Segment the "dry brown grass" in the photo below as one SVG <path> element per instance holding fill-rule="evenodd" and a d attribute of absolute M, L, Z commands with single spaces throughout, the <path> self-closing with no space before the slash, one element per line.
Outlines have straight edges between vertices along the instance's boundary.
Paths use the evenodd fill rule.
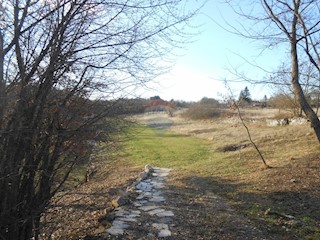
<path fill-rule="evenodd" d="M 271 169 L 264 169 L 257 154 L 252 147 L 245 148 L 240 151 L 225 153 L 222 161 L 226 162 L 226 166 L 220 163 L 210 166 L 210 170 L 199 170 L 206 183 L 211 182 L 208 187 L 211 191 L 227 198 L 240 210 L 256 219 L 267 232 L 272 232 L 284 239 L 320 239 L 320 218 L 317 212 L 320 207 L 320 146 L 309 124 L 270 127 L 266 125 L 265 119 L 279 117 L 279 111 L 270 109 L 256 110 L 249 109 L 242 112 L 253 139 L 263 154 Z M 237 117 L 219 119 L 212 121 L 188 121 L 188 125 L 178 117 L 171 129 L 172 131 L 210 140 L 214 152 L 225 145 L 249 143 L 247 133 Z M 265 215 L 264 212 L 269 208 L 280 215 Z M 294 220 L 283 219 L 281 214 L 294 216 Z M 287 238 L 283 237 L 283 230 L 287 231 Z M 230 167 L 236 171 L 230 171 Z M 242 165 L 243 169 L 238 165 Z"/>
<path fill-rule="evenodd" d="M 244 239 L 269 239 L 320 239 L 320 146 L 312 130 L 308 124 L 271 127 L 267 126 L 265 118 L 275 118 L 280 110 L 266 109 L 245 109 L 243 114 L 253 139 L 262 152 L 267 162 L 273 168 L 265 169 L 254 149 L 249 146 L 238 151 L 226 152 L 219 152 L 218 149 L 228 145 L 249 143 L 247 133 L 234 113 L 212 120 L 193 121 L 183 118 L 176 114 L 173 118 L 169 118 L 165 113 L 134 116 L 137 121 L 174 133 L 170 135 L 171 138 L 178 134 L 204 139 L 211 150 L 211 157 L 192 163 L 188 162 L 188 166 L 173 164 L 174 170 L 168 182 L 170 206 L 175 213 L 175 239 L 224 239 L 235 239 L 240 236 Z M 116 156 L 116 161 L 103 161 L 97 174 L 92 181 L 80 187 L 70 196 L 63 199 L 57 207 L 53 209 L 55 216 L 51 221 L 60 225 L 60 231 L 55 234 L 65 234 L 61 239 L 78 239 L 82 236 L 96 233 L 98 227 L 97 218 L 105 213 L 108 203 L 117 193 L 118 189 L 125 188 L 143 167 L 142 163 L 125 162 L 128 158 L 121 154 Z M 291 215 L 294 219 L 287 219 L 285 215 Z M 252 228 L 254 224 L 259 230 Z"/>

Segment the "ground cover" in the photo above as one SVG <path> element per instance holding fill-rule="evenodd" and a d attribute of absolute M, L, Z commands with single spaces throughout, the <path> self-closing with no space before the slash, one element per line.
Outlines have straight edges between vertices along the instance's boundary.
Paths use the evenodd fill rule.
<path fill-rule="evenodd" d="M 182 123 L 172 127 L 171 131 L 206 139 L 211 142 L 213 160 L 208 160 L 208 164 L 195 164 L 195 178 L 185 177 L 186 181 L 201 189 L 204 188 L 213 193 L 228 199 L 231 205 L 240 212 L 259 225 L 261 230 L 266 231 L 270 236 L 274 235 L 278 239 L 319 239 L 319 216 L 318 212 L 320 195 L 319 188 L 320 180 L 319 167 L 320 153 L 319 145 L 314 136 L 312 130 L 307 124 L 271 127 L 266 126 L 265 117 L 261 119 L 259 112 L 249 111 L 250 114 L 244 114 L 253 138 L 266 158 L 268 163 L 272 168 L 268 169 L 264 168 L 253 148 L 249 147 L 233 152 L 225 152 L 223 156 L 215 155 L 218 148 L 232 144 L 247 143 L 247 137 L 244 129 L 236 118 L 230 119 L 218 119 L 211 121 L 194 122 L 190 120 L 187 125 Z"/>
<path fill-rule="evenodd" d="M 82 185 L 74 192 L 58 201 L 54 208 L 55 217 L 49 219 L 60 226 L 55 233 L 58 239 L 92 239 L 106 230 L 98 222 L 99 217 L 104 216 L 109 209 L 109 201 L 118 194 L 118 189 L 125 189 L 143 168 L 146 163 L 161 167 L 168 167 L 173 169 L 168 180 L 168 203 L 175 214 L 174 220 L 176 225 L 173 229 L 174 239 L 319 239 L 320 179 L 319 163 L 320 149 L 309 125 L 302 125 L 270 127 L 266 125 L 265 119 L 271 117 L 268 112 L 249 111 L 244 115 L 254 139 L 272 168 L 266 170 L 252 147 L 248 146 L 235 151 L 220 151 L 224 146 L 248 143 L 246 133 L 236 117 L 221 118 L 208 121 L 190 121 L 177 116 L 170 118 L 163 114 L 137 116 L 135 121 L 144 124 L 133 129 L 120 149 L 103 152 L 106 146 L 102 146 L 96 157 L 98 171 L 91 181 Z M 67 221 L 73 224 L 62 224 Z M 276 110 L 271 114 L 279 114 Z"/>

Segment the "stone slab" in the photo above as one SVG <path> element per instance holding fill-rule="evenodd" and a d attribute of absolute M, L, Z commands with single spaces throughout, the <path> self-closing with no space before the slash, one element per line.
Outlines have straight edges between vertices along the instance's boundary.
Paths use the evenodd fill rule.
<path fill-rule="evenodd" d="M 174 216 L 174 213 L 171 211 L 163 211 L 155 214 L 159 217 L 170 217 Z"/>
<path fill-rule="evenodd" d="M 122 235 L 124 232 L 124 230 L 120 228 L 116 228 L 112 227 L 106 230 L 106 232 L 110 234 L 115 236 L 120 235 Z"/>
<path fill-rule="evenodd" d="M 167 237 L 171 236 L 171 231 L 166 229 L 162 229 L 164 230 L 160 230 L 159 234 L 158 232 L 158 237 L 161 238 Z"/>
<path fill-rule="evenodd" d="M 139 207 L 140 210 L 147 211 L 153 210 L 159 208 L 159 206 L 154 205 L 150 205 L 148 206 L 143 206 Z"/>
<path fill-rule="evenodd" d="M 158 209 L 155 209 L 151 211 L 147 212 L 151 215 L 153 215 L 158 214 L 165 211 L 165 209 L 160 208 L 156 208 Z"/>

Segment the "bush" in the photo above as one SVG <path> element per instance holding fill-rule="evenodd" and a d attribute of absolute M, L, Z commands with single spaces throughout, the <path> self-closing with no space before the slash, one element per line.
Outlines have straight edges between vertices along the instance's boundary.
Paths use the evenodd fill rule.
<path fill-rule="evenodd" d="M 188 109 L 185 113 L 184 111 L 183 117 L 184 117 L 195 120 L 205 119 L 209 119 L 219 117 L 221 114 L 221 109 L 215 105 L 209 104 L 201 104 L 197 103 L 199 104 L 195 104 L 188 108 Z"/>

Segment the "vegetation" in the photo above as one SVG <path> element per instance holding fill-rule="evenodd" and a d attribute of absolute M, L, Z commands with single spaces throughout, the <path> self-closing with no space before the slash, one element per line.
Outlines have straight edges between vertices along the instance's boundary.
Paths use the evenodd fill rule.
<path fill-rule="evenodd" d="M 0 171 L 0 238 L 13 240 L 38 239 L 40 217 L 51 199 L 64 183 L 75 165 L 88 162 L 93 141 L 113 141 L 111 137 L 116 132 L 123 130 L 119 124 L 122 120 L 119 115 L 128 112 L 138 112 L 142 109 L 126 109 L 121 98 L 133 89 L 146 84 L 165 70 L 153 64 L 186 40 L 190 35 L 183 32 L 189 19 L 194 15 L 194 11 L 187 12 L 180 8 L 182 1 L 134 1 L 64 0 L 58 1 L 28 0 L 0 1 Z M 104 102 L 99 97 L 110 100 Z"/>
<path fill-rule="evenodd" d="M 251 94 L 248 88 L 249 87 L 246 87 L 242 90 L 241 91 L 239 96 L 239 100 L 238 100 L 240 104 L 243 103 L 250 104 L 252 100 L 251 98 Z"/>
<path fill-rule="evenodd" d="M 280 81 L 280 85 L 286 85 L 289 78 L 293 93 L 296 101 L 310 122 L 316 134 L 318 140 L 320 141 L 320 121 L 316 113 L 308 101 L 307 97 L 308 93 L 301 82 L 302 76 L 308 76 L 308 72 L 304 71 L 303 67 L 303 63 L 308 62 L 312 67 L 311 73 L 316 73 L 316 77 L 320 72 L 319 61 L 320 57 L 319 53 L 318 44 L 320 25 L 318 14 L 319 2 L 316 0 L 307 1 L 301 0 L 296 0 L 288 2 L 284 2 L 280 0 L 271 1 L 265 0 L 259 2 L 231 0 L 225 2 L 230 5 L 235 12 L 240 16 L 251 23 L 251 26 L 246 29 L 243 24 L 236 26 L 232 26 L 232 32 L 247 38 L 263 41 L 269 46 L 285 44 L 290 51 L 288 51 L 288 59 L 290 59 L 290 65 L 288 73 L 290 77 L 285 81 Z M 250 4 L 250 12 L 244 10 L 243 4 Z M 243 79 L 249 80 L 242 75 Z"/>
<path fill-rule="evenodd" d="M 211 99 L 206 97 L 202 99 L 197 103 L 192 104 L 184 113 L 183 116 L 187 118 L 196 120 L 197 119 L 210 119 L 219 117 L 221 114 L 221 104 L 215 99 Z"/>
<path fill-rule="evenodd" d="M 134 134 L 130 140 L 131 141 L 126 142 L 123 151 L 129 154 L 128 158 L 141 166 L 148 164 L 161 167 L 178 168 L 185 168 L 190 169 L 195 162 L 207 161 L 208 158 L 211 158 L 209 148 L 207 143 L 198 139 L 191 138 L 185 135 L 181 135 L 163 131 L 163 130 L 140 126 L 132 130 Z"/>
<path fill-rule="evenodd" d="M 244 110 L 244 115 L 252 132 L 252 136 L 272 167 L 265 170 L 256 159 L 260 158 L 252 147 L 239 148 L 237 151 L 223 152 L 217 149 L 236 143 L 249 143 L 244 129 L 223 121 L 215 121 L 210 124 L 195 120 L 190 126 L 182 125 L 173 126 L 169 132 L 163 130 L 141 127 L 125 146 L 126 158 L 141 167 L 146 164 L 173 168 L 175 172 L 175 184 L 180 185 L 182 181 L 188 186 L 194 186 L 198 195 L 201 191 L 212 192 L 228 199 L 237 210 L 248 216 L 262 229 L 275 238 L 280 239 L 284 236 L 288 236 L 292 239 L 316 239 L 320 230 L 318 226 L 319 220 L 316 212 L 310 211 L 303 206 L 299 204 L 302 197 L 305 204 L 315 209 L 319 206 L 318 201 L 320 194 L 318 187 L 317 168 L 320 153 L 317 143 L 305 125 L 289 126 L 275 129 L 265 126 L 259 118 L 261 110 Z M 269 112 L 269 117 L 273 117 L 278 111 L 263 110 Z"/>
<path fill-rule="evenodd" d="M 53 225 L 58 222 L 60 229 L 47 228 L 47 232 L 52 232 L 61 239 L 79 239 L 79 236 L 94 235 L 98 227 L 96 212 L 103 216 L 107 202 L 117 195 L 117 189 L 124 189 L 133 182 L 146 164 L 172 168 L 168 185 L 175 191 L 170 199 L 175 207 L 175 213 L 183 209 L 181 216 L 175 215 L 175 221 L 182 232 L 187 232 L 197 213 L 197 224 L 202 223 L 195 236 L 205 239 L 216 230 L 217 226 L 225 230 L 216 233 L 221 239 L 231 233 L 237 234 L 234 223 L 219 215 L 218 211 L 225 213 L 225 208 L 221 206 L 221 200 L 226 202 L 233 209 L 227 212 L 231 219 L 237 219 L 241 216 L 250 219 L 250 223 L 273 239 L 282 239 L 286 236 L 291 239 L 317 239 L 319 232 L 319 218 L 317 212 L 320 201 L 318 170 L 320 150 L 311 130 L 305 125 L 293 125 L 273 127 L 266 126 L 265 119 L 274 117 L 279 113 L 279 109 L 264 109 L 246 108 L 241 110 L 243 117 L 251 131 L 252 137 L 264 155 L 267 162 L 272 168 L 266 169 L 260 163 L 257 154 L 249 143 L 246 132 L 237 118 L 221 117 L 219 121 L 185 120 L 175 115 L 172 119 L 165 113 L 138 115 L 133 118 L 147 125 L 137 125 L 120 138 L 121 148 L 110 149 L 110 144 L 102 142 L 94 156 L 98 171 L 89 182 L 84 184 L 60 200 L 47 217 Z M 184 236 L 176 239 L 189 239 Z M 78 208 L 87 205 L 91 207 Z M 208 211 L 201 211 L 204 207 Z M 82 221 L 75 221 L 81 217 Z"/>

